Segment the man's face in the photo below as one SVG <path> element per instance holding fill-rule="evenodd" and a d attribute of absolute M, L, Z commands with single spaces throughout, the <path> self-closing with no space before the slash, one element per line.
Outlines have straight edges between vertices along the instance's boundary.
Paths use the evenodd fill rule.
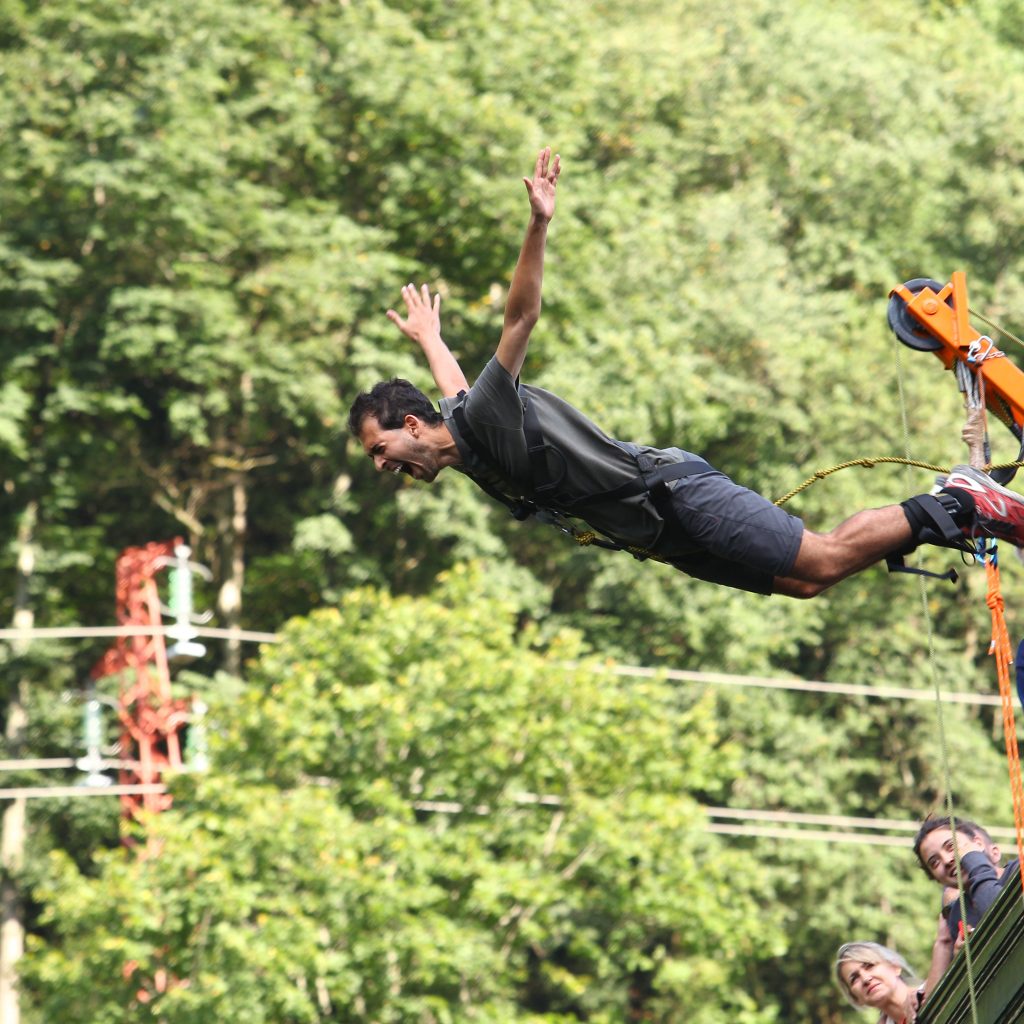
<path fill-rule="evenodd" d="M 436 445 L 431 443 L 430 436 L 421 420 L 414 415 L 407 415 L 401 427 L 393 429 L 384 429 L 374 417 L 367 416 L 363 422 L 359 438 L 365 452 L 374 462 L 377 469 L 383 472 L 406 473 L 419 481 L 432 482 L 442 467 Z"/>
<path fill-rule="evenodd" d="M 930 831 L 922 841 L 920 847 L 920 857 L 934 879 L 942 885 L 957 888 L 956 867 L 952 832 L 947 826 Z M 992 853 L 981 836 L 969 836 L 962 832 L 956 832 L 956 843 L 961 859 L 966 853 L 980 850 L 986 853 L 992 860 Z"/>

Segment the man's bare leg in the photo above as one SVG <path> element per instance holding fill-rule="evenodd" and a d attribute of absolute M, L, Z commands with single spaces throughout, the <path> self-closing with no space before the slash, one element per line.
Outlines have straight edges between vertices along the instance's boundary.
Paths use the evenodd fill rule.
<path fill-rule="evenodd" d="M 890 506 L 858 512 L 828 533 L 823 534 L 805 530 L 791 573 L 788 577 L 776 577 L 774 593 L 800 598 L 810 598 L 845 578 L 864 569 L 912 542 L 912 531 L 901 505 Z"/>

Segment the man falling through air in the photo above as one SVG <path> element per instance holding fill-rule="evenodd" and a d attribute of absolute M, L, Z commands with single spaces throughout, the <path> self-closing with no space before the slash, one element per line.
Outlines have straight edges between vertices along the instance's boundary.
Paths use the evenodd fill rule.
<path fill-rule="evenodd" d="M 990 535 L 1024 546 L 1024 499 L 969 466 L 956 467 L 936 495 L 921 494 L 898 504 L 860 511 L 827 533 L 814 532 L 770 501 L 739 485 L 694 454 L 679 448 L 662 449 L 612 439 L 578 410 L 554 394 L 519 381 L 532 329 L 539 320 L 547 230 L 554 211 L 561 160 L 546 148 L 538 155 L 532 178 L 524 178 L 531 214 L 509 290 L 502 331 L 495 353 L 471 388 L 440 334 L 440 297 L 409 285 L 402 289 L 406 318 L 389 309 L 388 318 L 422 348 L 442 397 L 439 413 L 426 395 L 404 380 L 383 381 L 356 398 L 350 410 L 349 427 L 380 471 L 401 472 L 428 483 L 449 466 L 470 476 L 484 491 L 512 507 L 521 518 L 534 511 L 578 517 L 615 546 L 644 550 L 694 577 L 751 592 L 809 598 L 886 557 L 897 559 L 923 542 L 964 549 L 975 535 Z"/>

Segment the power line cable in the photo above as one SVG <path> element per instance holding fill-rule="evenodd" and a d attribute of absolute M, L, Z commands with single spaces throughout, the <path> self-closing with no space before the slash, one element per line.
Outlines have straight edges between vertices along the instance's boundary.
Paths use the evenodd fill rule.
<path fill-rule="evenodd" d="M 0 760 L 0 772 L 59 769 L 75 768 L 84 757 L 78 758 L 34 758 L 4 759 Z M 137 770 L 142 763 L 132 760 L 101 759 L 97 765 L 101 770 L 114 769 L 122 769 Z"/>
<path fill-rule="evenodd" d="M 87 786 L 77 785 L 34 787 L 16 787 L 0 788 L 0 800 L 67 797 L 65 798 L 132 795 L 159 794 L 167 792 L 167 787 L 159 783 L 98 786 Z"/>
<path fill-rule="evenodd" d="M 905 848 L 910 848 L 910 839 L 902 837 L 804 829 L 773 828 L 769 826 L 734 825 L 709 823 L 706 829 L 709 833 L 747 838 L 751 837 L 811 841 L 822 841 Z"/>
<path fill-rule="evenodd" d="M 135 636 L 162 636 L 176 638 L 181 632 L 181 626 L 101 626 L 35 627 L 27 629 L 14 627 L 0 629 L 0 639 L 26 643 L 33 640 L 62 639 L 117 638 Z M 276 633 L 210 627 L 190 626 L 188 632 L 194 636 L 218 639 L 233 639 L 245 642 L 264 643 L 279 643 L 282 637 Z"/>
<path fill-rule="evenodd" d="M 587 666 L 595 671 L 631 678 L 663 678 L 671 681 L 843 695 L 879 699 L 935 701 L 934 691 L 904 687 L 882 686 L 722 673 L 710 671 L 622 665 Z M 134 636 L 175 635 L 175 627 L 102 626 L 98 627 L 71 626 L 67 627 L 39 627 L 30 629 L 0 628 L 0 640 L 27 641 L 49 639 L 85 639 L 101 637 L 112 638 Z M 280 633 L 200 627 L 194 627 L 195 636 L 258 643 L 278 643 L 283 639 Z M 974 706 L 1000 706 L 999 695 L 958 691 L 942 691 L 942 702 Z M 583 667 L 577 662 L 567 662 L 563 666 L 573 670 Z"/>
<path fill-rule="evenodd" d="M 920 825 L 918 821 L 845 815 L 817 814 L 791 811 L 728 807 L 707 805 L 702 808 L 709 818 L 721 818 L 745 821 L 761 821 L 780 824 L 815 825 L 876 831 L 897 831 L 916 832 Z M 488 804 L 473 805 L 453 799 L 414 800 L 411 804 L 413 809 L 426 812 L 455 814 L 470 813 L 480 816 L 487 816 L 498 812 Z M 0 771 L 26 770 L 44 768 L 75 768 L 79 762 L 71 758 L 43 759 L 0 760 Z M 505 800 L 514 805 L 562 808 L 567 802 L 555 794 L 539 794 L 528 792 L 506 793 Z M 1015 831 L 1007 827 L 991 827 L 986 830 L 995 838 L 1013 838 Z M 101 763 L 104 769 L 137 766 L 137 762 L 106 760 Z M 334 780 L 324 779 L 323 784 L 332 785 Z M 23 787 L 43 790 L 53 787 Z M 850 833 L 835 833 L 842 836 Z"/>
<path fill-rule="evenodd" d="M 910 847 L 911 837 L 875 834 L 884 831 L 916 832 L 920 824 L 915 821 L 806 813 L 793 811 L 707 806 L 702 809 L 710 820 L 704 829 L 713 834 L 751 838 L 771 838 L 808 841 L 823 841 L 906 848 Z M 70 798 L 167 792 L 165 784 L 138 784 L 133 785 L 88 786 L 78 785 L 0 788 L 0 800 L 20 798 Z M 451 799 L 414 800 L 410 807 L 421 812 L 447 814 L 470 814 L 484 818 L 502 810 L 485 804 L 473 805 Z M 507 798 L 511 804 L 560 808 L 566 803 L 554 794 L 510 793 Z M 1013 838 L 1013 828 L 992 827 L 986 830 L 995 838 Z M 0 762 L 0 770 L 38 763 L 28 759 L 22 762 Z M 72 767 L 76 764 L 72 759 L 37 759 Z M 742 822 L 764 822 L 770 824 L 730 824 L 715 820 L 724 818 Z M 823 829 L 805 826 L 832 826 Z M 863 831 L 838 831 L 842 828 Z"/>
<path fill-rule="evenodd" d="M 641 678 L 663 678 L 675 681 L 781 690 L 835 694 L 881 699 L 910 700 L 935 702 L 935 691 L 901 687 L 874 686 L 799 679 L 738 675 L 706 671 L 698 671 L 616 665 L 599 666 L 598 671 L 621 676 Z M 942 691 L 943 702 L 977 706 L 1000 706 L 999 695 L 975 693 L 963 691 Z M 577 662 L 570 667 L 581 668 Z"/>

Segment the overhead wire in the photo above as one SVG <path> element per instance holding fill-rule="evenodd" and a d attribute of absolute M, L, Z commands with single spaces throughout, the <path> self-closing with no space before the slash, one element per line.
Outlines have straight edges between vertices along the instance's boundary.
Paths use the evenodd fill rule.
<path fill-rule="evenodd" d="M 672 681 L 773 690 L 783 690 L 854 696 L 867 698 L 918 701 L 935 699 L 929 690 L 906 687 L 844 683 L 782 677 L 778 678 L 700 670 L 685 670 L 659 666 L 638 666 L 609 663 L 594 663 L 588 666 L 591 670 L 625 677 L 642 678 L 662 678 Z M 172 627 L 102 626 L 69 626 L 65 627 L 35 627 L 30 629 L 0 628 L 0 640 L 27 642 L 35 640 L 162 635 L 167 635 Z M 279 633 L 236 630 L 223 630 L 199 627 L 194 631 L 198 637 L 225 638 L 257 643 L 281 643 L 284 637 Z M 975 706 L 1000 706 L 1000 697 L 991 694 L 948 690 L 942 692 L 942 700 L 947 703 Z M 561 663 L 566 669 L 579 669 L 582 663 L 574 661 Z"/>
<path fill-rule="evenodd" d="M 933 701 L 935 696 L 929 690 L 906 687 L 877 686 L 864 684 L 852 684 L 790 678 L 776 678 L 705 671 L 607 664 L 596 666 L 595 671 L 628 677 L 645 678 L 664 678 L 671 681 L 702 683 L 713 685 L 748 687 L 758 689 L 791 691 L 854 696 L 863 698 L 920 701 Z M 996 695 L 961 691 L 942 691 L 942 700 L 947 703 L 975 706 L 1000 706 L 1000 699 Z M 565 667 L 580 668 L 580 662 L 569 662 Z"/>
<path fill-rule="evenodd" d="M 20 628 L 16 627 L 0 628 L 0 640 L 26 642 L 34 640 L 66 639 L 117 638 L 133 636 L 161 636 L 174 638 L 182 632 L 181 626 L 142 626 L 132 625 L 110 626 L 77 626 Z M 280 634 L 237 629 L 196 626 L 190 626 L 188 632 L 191 636 L 259 643 L 270 643 L 281 642 Z"/>
<path fill-rule="evenodd" d="M 167 792 L 167 786 L 161 783 L 141 783 L 124 785 L 114 784 L 106 786 L 73 785 L 37 787 L 14 787 L 0 788 L 0 800 L 44 798 L 70 798 L 104 796 L 160 794 Z"/>
<path fill-rule="evenodd" d="M 702 807 L 709 820 L 701 829 L 707 833 L 742 838 L 784 839 L 788 841 L 820 841 L 892 847 L 908 849 L 912 841 L 910 836 L 877 834 L 886 831 L 911 831 L 920 827 L 917 822 L 738 808 Z M 167 793 L 169 787 L 162 783 L 99 786 L 83 784 L 11 787 L 0 787 L 0 800 L 25 799 L 66 799 Z M 508 808 L 448 799 L 412 800 L 409 806 L 417 812 L 485 817 L 497 814 Z M 566 802 L 557 796 L 521 793 L 507 795 L 509 805 L 562 809 Z M 991 828 L 988 832 L 995 838 L 1013 833 L 1011 829 Z M 730 820 L 770 824 L 728 824 Z M 835 826 L 826 829 L 805 827 L 812 825 Z M 840 831 L 841 827 L 855 831 Z"/>

